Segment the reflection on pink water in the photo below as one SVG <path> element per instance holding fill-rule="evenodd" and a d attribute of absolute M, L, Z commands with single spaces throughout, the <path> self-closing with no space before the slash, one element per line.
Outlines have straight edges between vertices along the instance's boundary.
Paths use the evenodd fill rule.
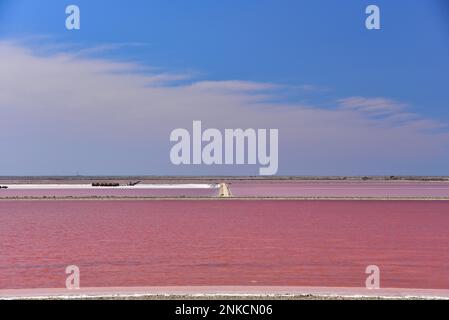
<path fill-rule="evenodd" d="M 449 182 L 426 182 L 382 181 L 376 182 L 314 181 L 239 181 L 230 183 L 231 190 L 234 196 L 293 196 L 316 197 L 322 196 L 335 197 L 434 197 L 449 197 Z"/>
<path fill-rule="evenodd" d="M 449 202 L 443 201 L 202 201 L 134 201 L 130 200 L 52 201 L 10 201 L 2 200 L 0 206 L 0 288 L 28 288 L 65 287 L 65 266 L 75 264 L 81 268 L 81 286 L 228 285 L 363 286 L 365 281 L 365 266 L 375 264 L 381 268 L 381 287 L 433 288 L 449 288 Z"/>

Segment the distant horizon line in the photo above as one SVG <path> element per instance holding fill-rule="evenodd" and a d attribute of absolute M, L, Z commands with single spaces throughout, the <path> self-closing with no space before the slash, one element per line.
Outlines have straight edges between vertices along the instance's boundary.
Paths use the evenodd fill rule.
<path fill-rule="evenodd" d="M 156 180 L 163 179 L 173 180 L 178 179 L 193 179 L 197 180 L 206 179 L 220 179 L 243 180 L 326 180 L 449 180 L 449 175 L 309 175 L 278 175 L 268 176 L 246 175 L 0 175 L 0 180 L 17 179 L 29 179 L 33 180 L 38 179 L 53 179 L 57 180 L 68 179 L 80 179 L 84 180 L 97 179 L 152 179 Z"/>

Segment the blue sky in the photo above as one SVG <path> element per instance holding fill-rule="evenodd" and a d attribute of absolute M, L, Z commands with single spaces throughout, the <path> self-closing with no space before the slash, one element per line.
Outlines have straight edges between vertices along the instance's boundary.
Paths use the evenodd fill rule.
<path fill-rule="evenodd" d="M 110 46 L 109 50 L 93 50 L 86 59 L 101 59 L 109 61 L 137 63 L 165 73 L 190 75 L 186 81 L 223 81 L 234 80 L 258 83 L 269 83 L 284 86 L 269 101 L 334 110 L 340 101 L 353 97 L 362 97 L 366 99 L 384 99 L 407 107 L 407 113 L 417 114 L 427 120 L 441 122 L 440 131 L 449 120 L 449 7 L 444 0 L 372 1 L 349 0 L 287 1 L 262 0 L 258 1 L 132 1 L 62 1 L 0 0 L 0 41 L 20 41 L 20 46 L 33 49 L 33 54 L 48 48 L 55 54 L 59 51 L 69 54 L 82 50 Z M 421 160 L 401 167 L 397 164 L 378 166 L 379 161 L 359 163 L 357 154 L 347 154 L 348 167 L 335 165 L 333 171 L 317 168 L 297 170 L 293 162 L 285 165 L 285 174 L 390 174 L 449 174 L 442 162 L 437 165 Z M 81 9 L 81 30 L 69 31 L 65 29 L 65 6 L 76 3 Z M 366 30 L 364 23 L 366 17 L 365 6 L 375 4 L 381 8 L 381 30 Z M 44 166 L 34 168 L 13 166 L 0 174 L 24 172 L 35 173 L 53 173 L 51 169 Z M 113 167 L 102 172 L 86 165 L 82 172 L 97 173 L 126 173 Z M 67 166 L 59 168 L 54 174 L 78 171 Z M 163 173 L 171 173 L 171 169 L 161 164 Z M 138 173 L 151 173 L 142 166 Z M 439 146 L 447 148 L 443 137 Z M 175 170 L 177 175 L 187 173 Z"/>
<path fill-rule="evenodd" d="M 366 96 L 384 95 L 409 102 L 418 110 L 433 116 L 449 119 L 449 13 L 444 14 L 444 1 L 374 1 L 381 8 L 382 30 L 375 32 L 364 29 L 364 8 L 373 1 L 336 1 L 332 0 L 304 1 L 134 1 L 124 6 L 122 1 L 16 1 L 3 1 L 0 31 L 2 38 L 41 34 L 54 36 L 57 41 L 75 42 L 87 46 L 114 43 L 139 43 L 147 45 L 124 49 L 110 54 L 122 59 L 137 59 L 144 63 L 170 69 L 194 70 L 204 74 L 209 79 L 225 79 L 232 78 L 293 84 L 311 83 L 315 85 L 332 88 L 335 95 L 356 94 Z M 82 10 L 82 29 L 77 32 L 67 32 L 64 27 L 65 5 L 76 3 Z"/>

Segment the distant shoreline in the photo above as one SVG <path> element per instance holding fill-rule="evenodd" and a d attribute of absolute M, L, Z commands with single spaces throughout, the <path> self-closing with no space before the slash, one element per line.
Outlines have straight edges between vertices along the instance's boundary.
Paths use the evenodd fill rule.
<path fill-rule="evenodd" d="M 419 200 L 449 200 L 449 177 L 441 177 L 432 179 L 425 177 L 385 179 L 380 177 L 374 177 L 367 179 L 358 177 L 342 178 L 323 177 L 312 179 L 308 177 L 197 177 L 159 177 L 155 178 L 135 177 L 123 177 L 119 178 L 107 177 L 83 177 L 81 181 L 78 177 L 30 177 L 10 178 L 0 177 L 0 200 L 345 200 L 349 201 L 358 200 L 394 200 L 398 201 Z M 217 194 L 205 194 L 184 192 L 188 190 L 217 190 Z M 222 186 L 228 186 L 231 193 L 227 198 L 220 195 Z M 152 190 L 167 190 L 167 192 L 156 192 L 151 194 Z M 180 190 L 174 195 L 173 190 Z M 385 188 L 384 192 L 376 191 Z M 267 191 L 263 189 L 272 188 Z M 253 189 L 257 191 L 247 191 Z M 281 190 L 291 190 L 286 192 Z"/>
<path fill-rule="evenodd" d="M 144 176 L 121 176 L 107 175 L 93 176 L 87 175 L 85 176 L 0 176 L 0 184 L 23 183 L 59 183 L 63 182 L 69 184 L 74 183 L 91 183 L 96 181 L 121 182 L 128 182 L 134 180 L 142 181 L 142 183 L 169 183 L 178 182 L 187 183 L 191 182 L 194 183 L 203 182 L 208 183 L 242 181 L 257 181 L 276 182 L 280 181 L 284 182 L 293 181 L 330 181 L 335 182 L 339 181 L 354 182 L 362 182 L 366 181 L 381 182 L 399 182 L 403 181 L 424 182 L 449 182 L 449 176 L 356 176 Z"/>

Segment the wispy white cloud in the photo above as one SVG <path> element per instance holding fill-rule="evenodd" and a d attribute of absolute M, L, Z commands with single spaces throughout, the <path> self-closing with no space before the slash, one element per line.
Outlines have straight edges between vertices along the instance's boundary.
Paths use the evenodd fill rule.
<path fill-rule="evenodd" d="M 230 92 L 255 91 L 263 91 L 275 89 L 280 87 L 279 85 L 268 83 L 263 83 L 247 81 L 231 80 L 224 81 L 200 81 L 192 83 L 191 87 L 196 89 L 210 91 Z"/>
<path fill-rule="evenodd" d="M 84 47 L 79 47 L 79 48 L 71 46 L 71 50 L 72 55 L 83 56 L 91 56 L 94 54 L 99 54 L 107 52 L 115 51 L 121 49 L 133 47 L 146 47 L 150 45 L 146 43 L 136 42 L 124 42 L 122 43 L 108 43 L 86 48 Z M 65 45 L 68 46 L 68 44 Z"/>
<path fill-rule="evenodd" d="M 72 55 L 66 52 L 43 55 L 35 53 L 31 48 L 9 42 L 0 42 L 0 126 L 2 133 L 0 140 L 0 174 L 72 174 L 77 171 L 88 174 L 253 174 L 258 168 L 236 167 L 174 167 L 169 160 L 169 133 L 174 128 L 191 126 L 193 120 L 201 120 L 205 126 L 219 128 L 278 128 L 280 136 L 280 157 L 279 174 L 428 174 L 436 170 L 448 175 L 447 160 L 449 156 L 449 134 L 445 131 L 431 132 L 425 131 L 437 122 L 410 112 L 405 104 L 384 98 L 349 97 L 336 102 L 337 108 L 327 109 L 316 106 L 268 102 L 267 96 L 276 95 L 279 85 L 238 80 L 214 81 L 193 79 L 189 73 L 171 73 L 145 67 L 145 72 L 141 72 L 141 66 L 135 63 L 126 63 L 86 56 Z"/>
<path fill-rule="evenodd" d="M 345 98 L 338 101 L 343 108 L 350 110 L 354 110 L 362 112 L 367 114 L 376 116 L 379 115 L 384 115 L 382 116 L 397 114 L 401 112 L 405 109 L 405 104 L 394 101 L 390 99 L 379 97 L 372 98 L 360 97 L 348 97 L 350 98 Z"/>
<path fill-rule="evenodd" d="M 418 130 L 429 130 L 446 128 L 447 124 L 432 119 L 428 119 L 416 113 L 410 112 L 410 107 L 405 103 L 382 97 L 350 97 L 338 100 L 339 106 L 343 109 L 356 111 L 367 117 L 382 119 L 384 125 L 386 124 L 396 126 L 406 126 Z"/>

